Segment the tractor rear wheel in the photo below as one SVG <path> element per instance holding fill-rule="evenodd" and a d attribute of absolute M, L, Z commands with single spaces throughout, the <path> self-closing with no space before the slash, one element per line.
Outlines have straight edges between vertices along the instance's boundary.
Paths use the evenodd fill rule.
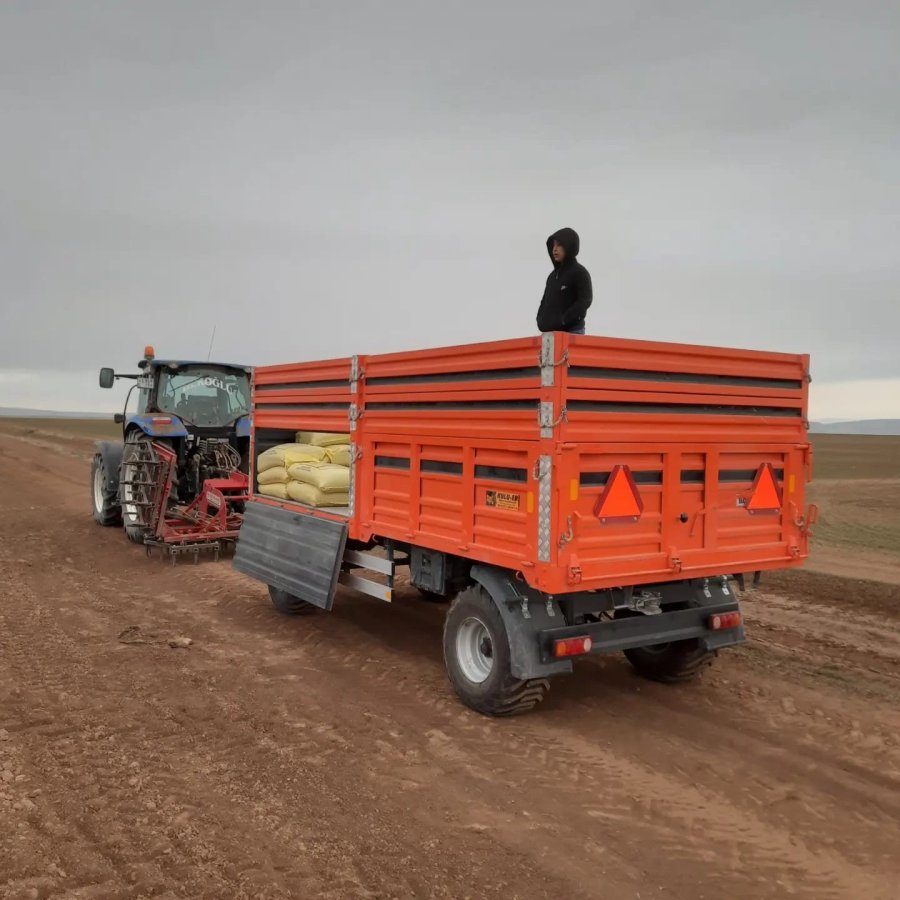
<path fill-rule="evenodd" d="M 152 532 L 149 522 L 158 492 L 157 476 L 159 471 L 157 455 L 153 449 L 151 440 L 140 432 L 133 432 L 126 437 L 121 469 L 120 494 L 122 517 L 128 539 L 137 544 L 143 544 L 145 540 Z"/>
<path fill-rule="evenodd" d="M 483 586 L 477 584 L 457 595 L 446 615 L 443 640 L 445 666 L 450 681 L 459 699 L 470 708 L 488 716 L 511 716 L 528 711 L 543 699 L 549 687 L 548 679 L 518 679 L 511 673 L 511 655 L 508 633 L 496 604 Z"/>
<path fill-rule="evenodd" d="M 268 587 L 271 600 L 273 605 L 278 612 L 287 615 L 307 615 L 313 613 L 319 609 L 315 605 L 301 599 L 279 588 L 269 585 Z"/>
<path fill-rule="evenodd" d="M 100 525 L 107 527 L 118 526 L 122 525 L 122 513 L 115 489 L 109 488 L 109 480 L 106 463 L 101 454 L 97 453 L 92 460 L 91 473 L 91 494 L 94 520 Z"/>

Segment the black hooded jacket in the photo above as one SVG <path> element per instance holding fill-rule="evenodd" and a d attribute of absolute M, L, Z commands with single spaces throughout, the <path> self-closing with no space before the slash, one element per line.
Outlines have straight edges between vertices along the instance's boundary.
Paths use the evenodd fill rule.
<path fill-rule="evenodd" d="M 548 276 L 543 296 L 537 316 L 538 329 L 542 332 L 579 330 L 584 327 L 586 313 L 592 302 L 592 284 L 589 271 L 576 260 L 580 246 L 579 235 L 572 228 L 562 228 L 547 239 L 547 248 L 552 260 L 552 250 L 554 242 L 558 242 L 565 250 L 565 258 L 561 264 L 554 263 L 554 271 Z"/>

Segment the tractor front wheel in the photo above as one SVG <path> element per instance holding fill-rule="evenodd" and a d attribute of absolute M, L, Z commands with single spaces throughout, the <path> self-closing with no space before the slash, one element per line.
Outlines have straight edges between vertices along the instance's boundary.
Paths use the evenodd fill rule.
<path fill-rule="evenodd" d="M 109 487 L 109 480 L 106 463 L 101 454 L 97 453 L 92 460 L 91 473 L 91 494 L 94 520 L 100 525 L 106 527 L 120 526 L 122 522 L 122 514 L 115 490 Z"/>

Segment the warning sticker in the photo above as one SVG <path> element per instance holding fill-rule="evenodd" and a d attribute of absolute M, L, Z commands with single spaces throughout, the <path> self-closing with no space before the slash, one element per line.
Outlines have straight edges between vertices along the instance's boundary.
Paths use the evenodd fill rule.
<path fill-rule="evenodd" d="M 489 490 L 486 494 L 486 506 L 508 510 L 520 510 L 520 495 L 513 493 Z"/>

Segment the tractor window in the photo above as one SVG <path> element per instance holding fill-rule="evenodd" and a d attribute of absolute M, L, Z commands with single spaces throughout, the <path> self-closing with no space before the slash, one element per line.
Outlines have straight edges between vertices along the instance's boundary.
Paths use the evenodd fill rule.
<path fill-rule="evenodd" d="M 157 399 L 159 411 L 172 413 L 190 424 L 210 427 L 230 425 L 238 418 L 249 413 L 249 380 L 246 373 L 209 367 L 191 367 L 172 372 L 164 369 L 160 372 Z"/>

